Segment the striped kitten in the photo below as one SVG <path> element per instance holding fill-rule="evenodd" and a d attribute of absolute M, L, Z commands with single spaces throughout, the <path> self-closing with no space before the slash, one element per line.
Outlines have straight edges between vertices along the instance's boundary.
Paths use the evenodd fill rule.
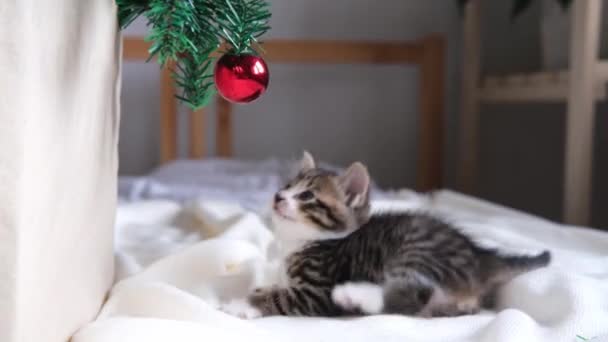
<path fill-rule="evenodd" d="M 446 222 L 422 213 L 387 213 L 370 215 L 369 194 L 370 179 L 366 168 L 360 163 L 355 163 L 341 175 L 316 168 L 312 155 L 304 153 L 299 174 L 275 195 L 273 210 L 276 236 L 282 244 L 284 256 L 284 282 L 271 287 L 259 288 L 249 295 L 246 301 L 236 301 L 223 306 L 224 311 L 246 318 L 274 315 L 301 316 L 330 316 L 391 313 L 427 317 L 463 315 L 479 312 L 481 304 L 491 300 L 496 287 L 525 272 L 548 265 L 551 255 L 546 251 L 536 256 L 505 256 L 479 246 Z"/>

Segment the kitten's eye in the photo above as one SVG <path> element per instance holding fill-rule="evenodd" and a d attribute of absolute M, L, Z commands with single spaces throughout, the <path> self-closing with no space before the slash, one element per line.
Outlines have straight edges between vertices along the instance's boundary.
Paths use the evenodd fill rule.
<path fill-rule="evenodd" d="M 313 199 L 314 195 L 312 192 L 312 191 L 307 190 L 300 193 L 296 196 L 297 198 L 298 199 L 302 201 L 307 201 Z"/>

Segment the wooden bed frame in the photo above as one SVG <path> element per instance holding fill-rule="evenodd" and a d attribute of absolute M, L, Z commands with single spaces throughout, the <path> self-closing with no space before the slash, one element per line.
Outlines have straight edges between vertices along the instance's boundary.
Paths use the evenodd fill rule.
<path fill-rule="evenodd" d="M 265 58 L 268 63 L 280 63 L 301 64 L 308 63 L 331 64 L 402 64 L 415 65 L 420 68 L 419 115 L 419 127 L 416 187 L 420 191 L 427 191 L 440 188 L 442 184 L 442 168 L 444 78 L 444 41 L 441 36 L 434 34 L 412 42 L 321 41 L 317 40 L 270 40 L 264 42 Z M 162 163 L 177 159 L 177 104 L 174 95 L 177 90 L 167 67 L 162 71 L 160 104 L 161 112 L 161 136 L 160 159 Z M 216 155 L 223 157 L 231 157 L 233 152 L 232 105 L 218 96 L 216 146 Z M 207 153 L 205 142 L 205 114 L 204 109 L 189 113 L 189 157 L 195 159 L 204 157 Z M 123 60 L 142 61 L 147 59 L 149 45 L 140 37 L 125 37 L 123 41 Z"/>

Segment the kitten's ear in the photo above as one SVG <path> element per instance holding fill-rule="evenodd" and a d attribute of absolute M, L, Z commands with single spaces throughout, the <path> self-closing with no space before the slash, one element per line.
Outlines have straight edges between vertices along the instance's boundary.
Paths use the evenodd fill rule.
<path fill-rule="evenodd" d="M 302 158 L 300 161 L 299 165 L 300 171 L 308 171 L 313 169 L 316 167 L 315 162 L 312 156 L 308 151 L 304 151 L 303 154 Z"/>
<path fill-rule="evenodd" d="M 339 183 L 342 187 L 347 197 L 347 205 L 351 207 L 359 207 L 364 205 L 367 203 L 370 180 L 369 174 L 367 169 L 361 162 L 355 162 L 341 175 L 339 177 Z"/>

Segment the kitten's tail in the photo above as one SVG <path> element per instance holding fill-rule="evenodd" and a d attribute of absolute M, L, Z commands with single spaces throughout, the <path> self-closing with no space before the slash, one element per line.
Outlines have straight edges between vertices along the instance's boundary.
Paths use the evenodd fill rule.
<path fill-rule="evenodd" d="M 483 278 L 490 283 L 498 285 L 506 282 L 521 274 L 540 268 L 547 266 L 551 260 L 551 253 L 548 251 L 544 251 L 539 254 L 534 256 L 512 255 L 503 255 L 494 250 L 481 249 L 478 251 L 481 261 L 480 269 Z"/>

